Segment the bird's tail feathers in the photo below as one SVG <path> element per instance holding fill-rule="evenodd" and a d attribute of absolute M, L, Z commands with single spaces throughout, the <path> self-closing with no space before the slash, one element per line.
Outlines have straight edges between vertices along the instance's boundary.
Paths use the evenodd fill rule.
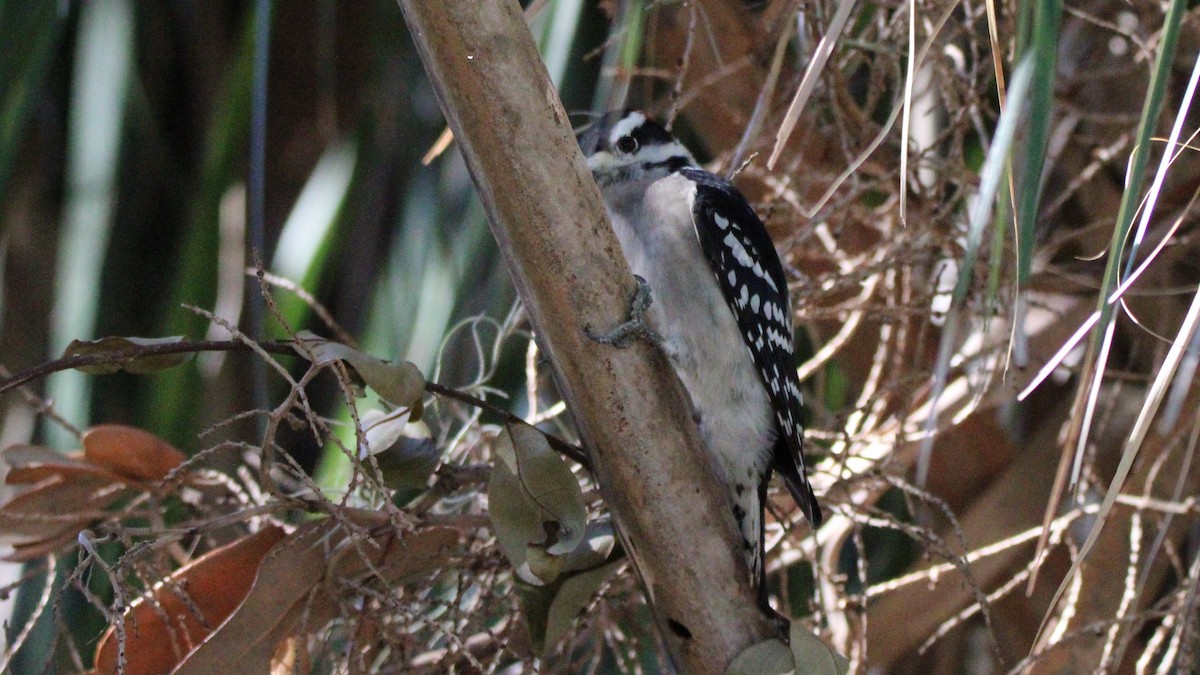
<path fill-rule="evenodd" d="M 791 459 L 790 454 L 778 448 L 774 455 L 773 467 L 780 475 L 794 500 L 804 513 L 814 530 L 820 527 L 823 519 L 819 504 L 816 498 L 811 485 L 804 474 L 801 465 Z"/>

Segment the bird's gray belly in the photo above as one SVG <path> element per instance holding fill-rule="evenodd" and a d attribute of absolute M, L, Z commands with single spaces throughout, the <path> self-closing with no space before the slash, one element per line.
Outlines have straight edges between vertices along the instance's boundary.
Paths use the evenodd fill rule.
<path fill-rule="evenodd" d="M 732 485 L 762 475 L 769 460 L 769 454 L 776 432 L 769 398 L 732 313 L 727 306 L 711 270 L 703 258 L 689 222 L 683 236 L 672 237 L 670 227 L 649 237 L 625 227 L 625 233 L 614 217 L 623 248 L 634 272 L 647 280 L 653 296 L 648 318 L 653 328 L 664 338 L 662 346 L 690 397 L 700 425 L 700 432 L 727 484 Z M 757 483 L 751 480 L 750 491 L 756 491 Z"/>

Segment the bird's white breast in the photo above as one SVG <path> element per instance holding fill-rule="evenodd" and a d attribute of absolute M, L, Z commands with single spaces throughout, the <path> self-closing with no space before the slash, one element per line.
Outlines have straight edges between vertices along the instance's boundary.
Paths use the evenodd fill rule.
<path fill-rule="evenodd" d="M 632 270 L 649 282 L 653 300 L 649 313 L 650 325 L 664 337 L 663 347 L 689 394 L 699 419 L 701 435 L 726 483 L 732 489 L 739 485 L 757 498 L 758 482 L 765 472 L 776 429 L 768 397 L 731 310 L 727 306 L 693 229 L 691 206 L 694 184 L 677 173 L 653 182 L 625 184 L 604 190 L 614 228 Z"/>

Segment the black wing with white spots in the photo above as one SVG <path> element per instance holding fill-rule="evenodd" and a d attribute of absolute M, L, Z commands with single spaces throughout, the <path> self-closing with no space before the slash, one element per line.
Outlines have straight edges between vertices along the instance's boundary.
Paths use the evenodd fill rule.
<path fill-rule="evenodd" d="M 685 168 L 679 172 L 697 185 L 692 205 L 694 227 L 705 256 L 732 311 L 769 395 L 781 436 L 775 447 L 772 468 L 780 473 L 793 497 L 814 527 L 819 526 L 822 515 L 806 475 L 803 453 L 802 399 L 793 357 L 793 328 L 786 281 L 779 258 L 762 222 L 745 199 L 729 182 L 701 169 Z"/>

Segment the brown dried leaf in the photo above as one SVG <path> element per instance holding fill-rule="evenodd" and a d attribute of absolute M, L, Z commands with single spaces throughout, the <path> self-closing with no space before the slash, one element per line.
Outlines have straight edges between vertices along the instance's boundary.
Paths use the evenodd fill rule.
<path fill-rule="evenodd" d="M 102 477 L 81 474 L 77 475 L 54 475 L 15 496 L 0 506 L 0 543 L 21 546 L 59 538 L 65 533 L 69 534 L 68 540 L 93 520 L 103 516 L 106 508 L 123 495 L 127 488 L 123 483 Z"/>
<path fill-rule="evenodd" d="M 84 457 L 89 461 L 108 468 L 120 475 L 135 481 L 160 481 L 186 460 L 186 455 L 152 433 L 137 428 L 120 425 L 100 425 L 90 428 L 83 436 Z"/>
<path fill-rule="evenodd" d="M 52 477 L 59 476 L 69 480 L 82 476 L 89 476 L 106 479 L 112 482 L 120 482 L 120 478 L 106 469 L 84 461 L 82 453 L 64 454 L 43 446 L 31 445 L 14 445 L 3 450 L 0 457 L 10 468 L 5 478 L 6 483 L 12 485 L 25 485 L 38 483 Z"/>
<path fill-rule="evenodd" d="M 446 562 L 446 552 L 458 543 L 461 532 L 451 527 L 426 527 L 397 537 L 392 530 L 374 539 L 378 542 L 386 542 L 382 551 L 376 559 L 373 555 L 370 566 L 360 554 L 347 549 L 334 561 L 334 576 L 342 578 L 358 576 L 378 571 L 383 580 L 394 585 L 408 583 L 435 570 Z"/>
<path fill-rule="evenodd" d="M 275 645 L 289 634 L 297 608 L 303 609 L 307 597 L 323 575 L 327 554 L 324 546 L 332 543 L 325 536 L 329 520 L 307 522 L 275 546 L 260 566 L 249 592 L 240 605 L 203 643 L 199 645 L 179 664 L 174 674 L 220 672 L 234 663 L 247 672 L 268 672 Z"/>
<path fill-rule="evenodd" d="M 16 445 L 5 449 L 0 455 L 9 468 L 4 480 L 9 484 L 32 486 L 0 506 L 0 544 L 11 545 L 13 550 L 2 559 L 24 561 L 52 553 L 71 543 L 82 528 L 101 516 L 131 488 L 139 488 L 144 481 L 158 481 L 186 458 L 180 452 L 148 432 L 117 425 L 106 425 L 93 428 L 84 435 L 84 453 L 63 454 L 38 445 Z"/>
<path fill-rule="evenodd" d="M 342 580 L 368 573 L 372 567 L 380 572 L 384 581 L 394 585 L 428 573 L 445 561 L 445 550 L 458 544 L 459 532 L 451 528 L 437 527 L 418 530 L 398 538 L 391 529 L 375 538 L 351 537 L 335 519 L 307 522 L 278 544 L 261 566 L 252 588 L 239 608 L 173 671 L 177 674 L 226 672 L 232 663 L 246 672 L 267 672 L 278 645 L 300 630 L 317 630 L 337 616 L 339 611 L 338 599 L 327 592 L 337 587 L 331 580 Z"/>
<path fill-rule="evenodd" d="M 74 542 L 78 535 L 78 530 L 66 530 L 51 538 L 27 543 L 12 544 L 12 551 L 6 555 L 0 556 L 0 560 L 8 562 L 26 562 L 38 559 L 57 552 Z"/>
<path fill-rule="evenodd" d="M 206 638 L 210 632 L 230 615 L 247 594 L 264 557 L 285 536 L 282 528 L 271 526 L 257 533 L 211 551 L 187 564 L 172 574 L 168 582 L 158 585 L 150 599 L 140 598 L 133 603 L 126 615 L 125 674 L 132 675 L 169 672 L 193 646 Z M 110 627 L 97 646 L 95 673 L 113 673 L 117 671 L 119 642 L 114 628 Z M 234 661 L 226 661 L 224 667 L 211 672 L 225 672 Z M 163 616 L 173 619 L 169 627 L 164 621 Z M 187 603 L 180 597 L 180 591 L 186 593 Z"/>

